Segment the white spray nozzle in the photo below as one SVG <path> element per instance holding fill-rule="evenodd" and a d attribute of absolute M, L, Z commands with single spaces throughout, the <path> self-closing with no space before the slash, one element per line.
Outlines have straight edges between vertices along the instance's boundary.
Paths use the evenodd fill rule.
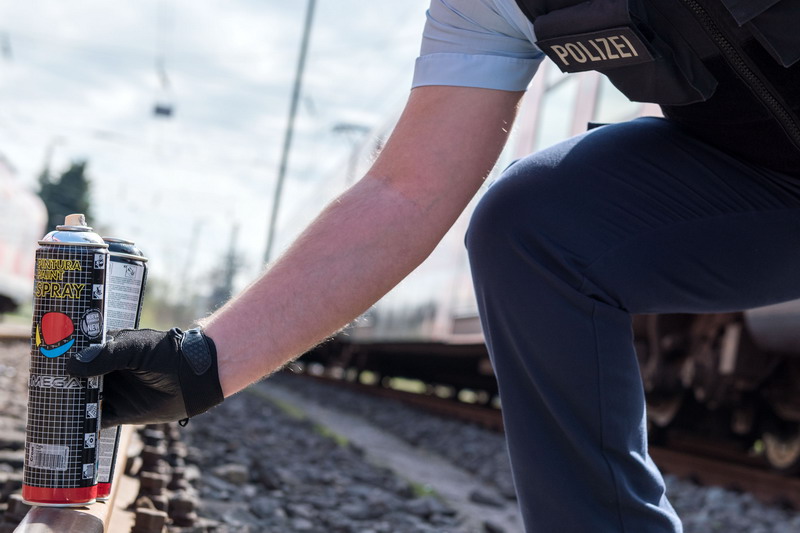
<path fill-rule="evenodd" d="M 70 214 L 65 217 L 65 221 L 64 226 L 87 226 L 84 214 Z"/>

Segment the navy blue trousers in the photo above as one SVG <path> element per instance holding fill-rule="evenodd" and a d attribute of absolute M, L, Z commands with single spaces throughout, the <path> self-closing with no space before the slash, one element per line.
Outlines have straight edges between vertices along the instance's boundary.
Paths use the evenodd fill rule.
<path fill-rule="evenodd" d="M 466 237 L 483 328 L 498 380 L 515 483 L 527 533 L 675 533 L 683 529 L 666 496 L 662 476 L 648 455 L 644 395 L 633 345 L 630 314 L 638 313 L 734 311 L 800 297 L 800 179 L 745 164 L 686 135 L 665 119 L 649 118 L 603 127 L 517 161 L 490 187 L 475 211 Z"/>

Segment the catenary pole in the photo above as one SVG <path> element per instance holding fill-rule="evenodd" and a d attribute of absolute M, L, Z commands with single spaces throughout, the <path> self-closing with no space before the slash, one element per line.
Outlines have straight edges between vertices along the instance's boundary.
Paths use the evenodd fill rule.
<path fill-rule="evenodd" d="M 294 125 L 302 86 L 302 82 L 316 0 L 308 0 L 305 21 L 293 88 L 287 125 L 285 132 L 282 151 L 273 199 L 272 208 L 268 228 L 268 233 L 264 258 L 265 263 L 270 263 L 277 221 L 282 193 L 294 131 Z"/>

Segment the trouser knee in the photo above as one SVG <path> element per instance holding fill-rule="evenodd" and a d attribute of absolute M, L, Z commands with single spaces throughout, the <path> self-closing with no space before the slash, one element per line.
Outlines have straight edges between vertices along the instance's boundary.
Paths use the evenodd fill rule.
<path fill-rule="evenodd" d="M 519 211 L 519 198 L 515 198 L 510 192 L 502 179 L 490 186 L 478 203 L 470 219 L 465 241 L 472 262 L 485 260 L 492 263 L 492 258 L 502 249 L 502 242 L 507 242 L 520 230 L 519 226 L 523 223 Z"/>
<path fill-rule="evenodd" d="M 526 172 L 525 175 L 506 175 L 491 186 L 480 200 L 472 215 L 465 239 L 473 274 L 477 278 L 487 274 L 500 276 L 507 262 L 518 260 L 522 251 L 527 255 L 527 260 L 551 265 L 554 255 L 560 253 L 548 244 L 557 239 L 552 233 L 554 220 L 549 220 L 554 205 L 547 205 L 548 192 L 539 186 L 537 173 Z"/>

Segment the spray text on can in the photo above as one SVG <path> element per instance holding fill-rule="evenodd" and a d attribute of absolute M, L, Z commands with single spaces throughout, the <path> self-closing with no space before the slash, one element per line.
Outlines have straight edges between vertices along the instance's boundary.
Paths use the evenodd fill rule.
<path fill-rule="evenodd" d="M 100 417 L 99 403 L 100 377 L 76 378 L 66 373 L 65 364 L 69 357 L 88 346 L 103 342 L 105 334 L 104 322 L 105 280 L 108 258 L 107 244 L 86 225 L 83 215 L 68 215 L 64 225 L 44 236 L 36 253 L 29 391 L 22 495 L 24 500 L 35 505 L 66 506 L 84 505 L 95 500 L 96 492 L 96 448 Z"/>
<path fill-rule="evenodd" d="M 147 259 L 133 242 L 109 237 L 102 237 L 109 246 L 109 259 L 107 277 L 106 306 L 106 324 L 109 331 L 119 329 L 133 329 L 138 328 L 140 320 L 147 274 Z M 98 444 L 98 464 L 97 499 L 102 501 L 110 497 L 112 483 L 120 436 L 119 425 L 111 428 L 100 429 Z"/>

